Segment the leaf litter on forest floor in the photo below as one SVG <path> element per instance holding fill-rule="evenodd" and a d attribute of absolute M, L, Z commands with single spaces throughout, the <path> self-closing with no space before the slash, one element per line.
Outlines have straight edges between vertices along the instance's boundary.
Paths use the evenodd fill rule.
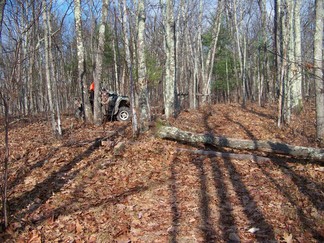
<path fill-rule="evenodd" d="M 3 242 L 17 241 L 32 242 L 40 238 L 45 241 L 106 242 L 128 241 L 135 242 L 166 242 L 174 240 L 181 242 L 204 242 L 209 241 L 226 242 L 230 240 L 250 241 L 287 242 L 294 239 L 310 242 L 314 242 L 323 239 L 323 207 L 324 195 L 322 166 L 300 162 L 289 163 L 288 159 L 278 163 L 271 161 L 256 163 L 251 161 L 216 158 L 209 156 L 179 153 L 175 151 L 175 147 L 191 148 L 172 141 L 161 140 L 147 133 L 135 141 L 131 139 L 131 126 L 118 122 L 106 124 L 106 130 L 119 132 L 109 138 L 110 143 L 96 148 L 89 149 L 96 139 L 105 136 L 101 128 L 88 125 L 83 125 L 67 117 L 62 126 L 74 127 L 61 141 L 55 141 L 51 136 L 49 124 L 40 122 L 25 124 L 20 133 L 18 123 L 11 133 L 12 153 L 11 169 L 25 172 L 17 175 L 13 170 L 9 179 L 10 191 L 9 203 L 10 217 L 10 230 L 0 236 Z M 275 140 L 297 145 L 316 146 L 315 140 L 310 137 L 315 135 L 313 107 L 309 107 L 298 119 L 293 118 L 290 126 L 283 129 L 276 128 L 276 107 L 261 108 L 250 104 L 245 110 L 236 104 L 211 106 L 195 111 L 184 112 L 170 124 L 180 128 L 198 132 L 211 132 L 218 135 L 240 138 L 249 138 Z M 109 144 L 117 144 L 122 141 L 126 147 L 118 154 L 114 154 Z M 54 192 L 52 194 L 34 193 L 40 189 Z M 43 133 L 39 136 L 39 127 L 42 127 Z"/>

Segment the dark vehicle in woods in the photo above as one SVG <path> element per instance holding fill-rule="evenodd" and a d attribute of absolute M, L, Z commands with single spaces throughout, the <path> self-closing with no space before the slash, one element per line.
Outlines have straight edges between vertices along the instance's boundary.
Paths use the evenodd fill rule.
<path fill-rule="evenodd" d="M 107 120 L 112 121 L 116 120 L 121 121 L 128 121 L 131 119 L 130 104 L 130 100 L 128 96 L 124 96 L 111 92 L 106 91 L 108 90 L 103 89 L 100 94 L 100 101 L 102 109 L 103 114 Z M 77 108 L 75 115 L 77 118 L 82 119 L 83 117 L 83 107 L 82 102 L 81 102 L 77 99 L 75 99 L 75 104 Z M 93 97 L 94 96 L 90 95 L 90 101 L 93 111 Z"/>

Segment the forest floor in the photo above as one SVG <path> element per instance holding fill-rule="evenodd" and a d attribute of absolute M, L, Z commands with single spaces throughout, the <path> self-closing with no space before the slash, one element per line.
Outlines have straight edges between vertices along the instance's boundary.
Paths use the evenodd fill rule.
<path fill-rule="evenodd" d="M 64 137 L 60 140 L 53 138 L 48 120 L 39 118 L 12 119 L 9 132 L 10 153 L 9 176 L 9 227 L 0 233 L 0 242 L 240 242 L 324 242 L 324 163 L 263 154 L 272 160 L 259 162 L 247 160 L 224 159 L 184 152 L 176 148 L 211 150 L 210 147 L 188 145 L 157 138 L 153 134 L 162 121 L 156 122 L 152 129 L 136 140 L 132 139 L 131 123 L 107 122 L 103 128 L 84 124 L 70 116 L 63 116 Z M 277 128 L 276 107 L 269 105 L 263 108 L 250 104 L 245 108 L 235 104 L 207 106 L 197 111 L 191 110 L 183 111 L 176 120 L 169 121 L 169 125 L 193 132 L 210 132 L 214 134 L 237 138 L 273 140 L 296 145 L 316 147 L 315 134 L 315 116 L 314 107 L 308 104 L 301 115 L 293 118 L 289 126 L 281 129 Z M 5 142 L 1 139 L 0 145 L 2 162 Z M 4 138 L 4 130 L 1 126 L 0 137 Z"/>

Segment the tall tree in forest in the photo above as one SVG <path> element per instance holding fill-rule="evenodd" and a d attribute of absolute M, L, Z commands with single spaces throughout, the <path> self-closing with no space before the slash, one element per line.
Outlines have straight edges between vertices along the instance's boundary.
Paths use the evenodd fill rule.
<path fill-rule="evenodd" d="M 60 116 L 58 116 L 57 117 L 57 122 L 55 113 L 56 114 L 54 105 L 55 105 L 57 101 L 55 101 L 55 94 L 53 86 L 56 85 L 53 80 L 54 80 L 53 73 L 53 67 L 51 63 L 54 60 L 52 60 L 50 52 L 52 51 L 51 46 L 51 42 L 50 37 L 51 39 L 50 17 L 49 10 L 52 2 L 50 1 L 48 4 L 46 0 L 42 0 L 43 8 L 43 14 L 44 36 L 44 40 L 45 62 L 45 76 L 47 88 L 47 92 L 49 105 L 50 118 L 51 120 L 52 128 L 54 135 L 62 136 L 62 131 L 60 125 L 61 124 L 60 120 Z M 58 112 L 57 111 L 57 115 L 60 113 Z M 57 106 L 56 109 L 58 108 Z"/>
<path fill-rule="evenodd" d="M 105 32 L 107 21 L 108 12 L 109 0 L 103 0 L 102 5 L 102 11 L 101 22 L 99 28 L 98 44 L 97 48 L 96 57 L 96 62 L 94 76 L 94 102 L 93 100 L 94 108 L 94 123 L 99 126 L 102 122 L 102 118 L 101 105 L 99 100 L 101 80 L 102 78 L 102 62 L 104 53 L 105 37 Z"/>
<path fill-rule="evenodd" d="M 123 8 L 121 10 L 123 11 L 123 15 L 122 21 L 123 27 L 124 41 L 126 57 L 126 63 L 129 77 L 130 81 L 130 94 L 132 113 L 132 124 L 133 136 L 135 137 L 137 136 L 139 131 L 138 124 L 136 107 L 135 100 L 136 100 L 135 95 L 135 86 L 133 76 L 133 67 L 131 58 L 130 41 L 129 42 L 130 36 L 130 22 L 128 22 L 128 12 L 126 2 L 126 0 L 123 0 L 122 4 Z"/>
<path fill-rule="evenodd" d="M 274 49 L 273 51 L 275 55 L 274 56 L 274 65 L 275 69 L 274 76 L 274 82 L 275 90 L 274 88 L 275 95 L 276 93 L 275 98 L 278 98 L 277 92 L 279 89 L 280 68 L 280 64 L 281 58 L 280 60 L 281 55 L 280 40 L 281 40 L 280 35 L 281 27 L 280 22 L 281 24 L 280 15 L 280 0 L 274 0 L 274 20 L 273 24 L 274 42 Z"/>
<path fill-rule="evenodd" d="M 279 105 L 279 113 L 278 126 L 285 122 L 290 122 L 292 112 L 299 113 L 303 107 L 302 96 L 302 82 L 300 65 L 301 67 L 301 41 L 300 18 L 300 4 L 299 0 L 282 0 L 280 8 L 282 12 L 281 22 L 281 28 L 282 32 L 280 33 L 282 37 L 281 46 L 282 51 L 281 66 L 280 90 Z"/>
<path fill-rule="evenodd" d="M 5 137 L 4 141 L 5 147 L 5 154 L 3 164 L 3 175 L 1 183 L 1 194 L 2 204 L 3 224 L 4 228 L 7 228 L 8 224 L 8 213 L 7 202 L 8 196 L 7 196 L 8 174 L 9 152 L 9 119 L 7 98 L 2 89 L 0 92 L 0 101 L 4 107 L 5 118 L 4 122 L 5 128 Z M 6 3 L 6 0 L 1 0 L 0 3 L 0 56 L 1 54 L 0 61 L 0 66 L 1 68 L 3 63 L 2 56 L 2 27 L 4 11 Z"/>
<path fill-rule="evenodd" d="M 85 120 L 88 121 L 92 122 L 93 120 L 93 115 L 89 99 L 88 92 L 88 88 L 87 84 L 84 79 L 85 71 L 85 53 L 82 34 L 81 8 L 80 3 L 81 0 L 74 0 L 74 12 L 75 22 L 76 36 L 77 46 L 78 68 L 78 82 L 80 86 L 82 94 L 82 102 L 84 109 Z"/>
<path fill-rule="evenodd" d="M 231 15 L 233 16 L 232 21 L 233 29 L 235 36 L 236 52 L 237 52 L 239 67 L 239 72 L 236 71 L 237 79 L 241 80 L 242 94 L 242 104 L 244 107 L 247 99 L 247 97 L 246 90 L 247 90 L 246 86 L 245 73 L 245 65 L 244 46 L 246 42 L 244 40 L 244 36 L 243 34 L 243 39 L 240 33 L 242 14 L 243 16 L 243 10 L 242 6 L 237 5 L 239 4 L 243 4 L 241 2 L 236 0 L 232 0 L 231 2 L 230 0 L 231 8 Z"/>
<path fill-rule="evenodd" d="M 301 0 L 295 0 L 293 4 L 294 12 L 293 10 L 294 16 L 294 20 L 291 27 L 293 30 L 294 37 L 293 62 L 291 66 L 291 71 L 293 74 L 293 78 L 291 86 L 291 101 L 292 99 L 291 105 L 292 113 L 299 114 L 303 108 L 302 87 L 302 69 L 301 71 L 302 63 L 301 38 L 301 20 L 300 22 L 301 14 Z"/>
<path fill-rule="evenodd" d="M 164 106 L 166 118 L 168 119 L 175 116 L 176 108 L 176 76 L 175 41 L 176 43 L 175 36 L 175 32 L 174 9 L 174 0 L 165 0 L 166 8 L 164 12 L 165 14 L 164 18 L 165 20 L 165 46 L 166 60 L 165 69 L 166 75 L 165 73 L 164 98 Z"/>
<path fill-rule="evenodd" d="M 8 224 L 8 203 L 7 205 L 8 195 L 7 191 L 8 189 L 8 173 L 9 153 L 9 116 L 8 99 L 5 94 L 1 91 L 0 92 L 0 105 L 4 105 L 5 121 L 4 119 L 5 137 L 4 142 L 5 146 L 5 150 L 2 175 L 3 175 L 1 183 L 1 194 L 2 204 L 3 224 L 4 228 L 7 228 Z"/>
<path fill-rule="evenodd" d="M 199 0 L 199 8 L 198 25 L 198 29 L 196 37 L 197 39 L 197 43 L 195 57 L 196 55 L 194 66 L 194 74 L 195 78 L 194 83 L 194 88 L 193 86 L 195 98 L 196 103 L 194 104 L 196 109 L 198 105 L 197 93 L 196 95 L 196 93 L 198 85 L 199 87 L 198 80 L 202 79 L 201 80 L 204 85 L 206 82 L 204 72 L 205 74 L 205 65 L 203 48 L 202 39 L 203 18 L 203 14 L 204 10 L 203 0 Z"/>
<path fill-rule="evenodd" d="M 139 118 L 139 124 L 141 133 L 148 130 L 148 124 L 150 117 L 150 112 L 148 100 L 148 92 L 146 76 L 146 70 L 145 47 L 145 25 L 146 15 L 145 11 L 146 1 L 144 0 L 139 0 L 138 5 L 138 17 L 137 15 L 138 23 L 138 47 L 137 51 L 138 61 L 138 76 L 139 96 L 138 100 L 139 112 L 140 113 Z"/>
<path fill-rule="evenodd" d="M 278 125 L 279 127 L 290 119 L 291 113 L 291 90 L 292 72 L 289 72 L 290 68 L 289 65 L 292 64 L 293 56 L 294 52 L 293 43 L 293 30 L 291 30 L 292 25 L 293 21 L 293 7 L 292 0 L 277 0 L 279 5 L 280 14 L 280 18 L 279 16 L 281 30 L 280 35 L 280 50 L 282 51 L 281 56 L 280 77 L 279 86 L 280 84 L 279 104 Z"/>
<path fill-rule="evenodd" d="M 323 69 L 323 45 L 322 47 L 323 39 L 323 0 L 316 0 L 315 3 L 316 18 L 315 22 L 316 24 L 314 38 L 314 73 L 315 77 L 316 99 L 316 127 L 317 137 L 322 147 L 324 144 L 324 92 Z"/>
<path fill-rule="evenodd" d="M 1 50 L 0 54 L 2 54 L 2 43 L 1 39 L 2 41 L 1 35 L 2 37 L 2 28 L 3 18 L 4 12 L 6 1 L 7 0 L 0 0 L 0 52 Z"/>
<path fill-rule="evenodd" d="M 261 15 L 261 27 L 262 25 L 261 32 L 261 38 L 259 49 L 258 51 L 259 55 L 259 71 L 260 75 L 259 88 L 259 94 L 258 96 L 259 106 L 263 106 L 265 101 L 265 91 L 264 87 L 266 82 L 267 82 L 267 72 L 266 74 L 267 66 L 267 39 L 266 35 L 267 31 L 266 26 L 266 0 L 258 0 L 258 4 L 260 9 Z"/>
<path fill-rule="evenodd" d="M 275 0 L 276 2 L 275 7 L 276 5 L 276 15 L 275 24 L 277 25 L 275 29 L 276 31 L 276 48 L 277 62 L 278 68 L 277 66 L 278 72 L 277 71 L 278 77 L 277 76 L 278 81 L 279 90 L 278 111 L 278 127 L 281 127 L 284 122 L 285 114 L 284 115 L 285 105 L 285 84 L 286 80 L 285 78 L 286 74 L 287 58 L 287 42 L 288 35 L 286 32 L 287 26 L 285 23 L 288 21 L 285 21 L 287 17 L 283 14 L 284 8 L 281 2 L 286 0 Z"/>
<path fill-rule="evenodd" d="M 218 0 L 217 10 L 214 23 L 213 22 L 212 35 L 212 42 L 207 54 L 203 76 L 204 76 L 203 81 L 204 79 L 204 91 L 203 102 L 210 101 L 211 90 L 213 70 L 214 68 L 214 62 L 216 53 L 216 49 L 220 30 L 222 13 L 223 11 L 223 6 L 224 4 L 222 0 Z"/>
<path fill-rule="evenodd" d="M 199 71 L 198 73 L 199 61 L 199 57 L 197 57 L 197 52 L 199 48 L 198 45 L 200 45 L 201 41 L 201 35 L 197 34 L 202 32 L 198 30 L 201 30 L 200 26 L 199 14 L 198 15 L 198 21 L 193 21 L 198 23 L 197 27 L 198 31 L 196 32 L 191 32 L 191 31 L 190 27 L 189 29 L 190 23 L 188 25 L 188 21 L 183 21 L 186 23 L 184 32 L 185 34 L 185 41 L 187 49 L 187 56 L 186 56 L 189 68 L 191 65 L 191 72 L 189 77 L 187 81 L 188 83 L 188 89 L 189 107 L 193 109 L 197 109 L 197 87 L 198 79 Z M 199 10 L 202 9 L 202 0 L 199 0 L 199 8 L 198 13 L 202 12 Z M 200 42 L 198 41 L 191 41 L 194 40 L 200 40 Z M 186 18 L 188 18 L 189 19 L 187 15 Z M 186 14 L 189 15 L 189 13 Z"/>

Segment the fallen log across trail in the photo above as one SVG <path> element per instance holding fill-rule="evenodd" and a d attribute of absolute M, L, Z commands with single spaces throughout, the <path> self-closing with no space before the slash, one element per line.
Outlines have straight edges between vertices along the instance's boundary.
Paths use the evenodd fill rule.
<path fill-rule="evenodd" d="M 295 157 L 301 159 L 307 159 L 315 161 L 319 161 L 324 162 L 324 149 L 310 147 L 296 146 L 279 142 L 264 140 L 254 140 L 240 139 L 230 138 L 222 136 L 216 136 L 210 133 L 195 133 L 181 130 L 175 127 L 167 126 L 161 126 L 157 131 L 157 136 L 164 139 L 171 139 L 176 141 L 188 143 L 197 145 L 200 144 L 206 144 L 211 145 L 217 147 L 223 147 L 241 150 L 249 150 L 269 153 L 274 154 L 278 154 L 290 156 Z"/>

